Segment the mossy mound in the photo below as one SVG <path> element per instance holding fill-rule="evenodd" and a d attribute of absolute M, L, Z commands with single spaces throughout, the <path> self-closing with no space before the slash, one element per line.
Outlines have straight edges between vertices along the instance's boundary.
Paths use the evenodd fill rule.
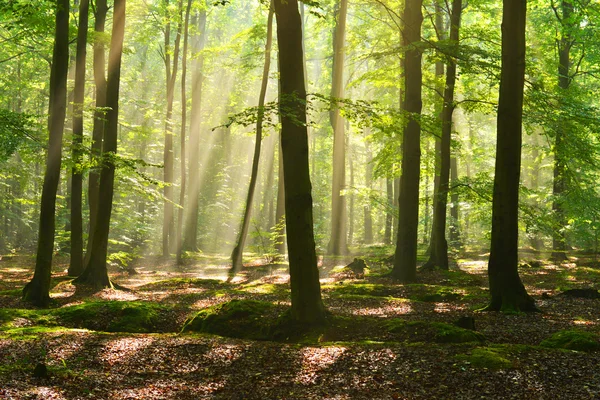
<path fill-rule="evenodd" d="M 184 332 L 201 332 L 215 334 L 222 336 L 258 340 L 267 340 L 270 336 L 271 327 L 276 323 L 278 314 L 278 308 L 271 303 L 267 302 L 252 300 L 233 300 L 228 302 L 213 306 L 200 311 L 186 322 L 182 330 Z"/>
<path fill-rule="evenodd" d="M 425 302 L 452 302 L 460 299 L 464 296 L 451 287 L 433 285 L 419 284 L 409 284 L 411 285 L 406 285 L 410 292 L 409 299 Z"/>
<path fill-rule="evenodd" d="M 349 295 L 354 296 L 371 296 L 384 297 L 388 296 L 393 295 L 393 291 L 388 287 L 381 284 L 363 283 L 357 284 L 345 284 L 335 285 L 331 287 L 330 291 L 331 295 L 341 297 Z"/>
<path fill-rule="evenodd" d="M 216 279 L 186 278 L 173 278 L 171 279 L 162 280 L 146 284 L 139 289 L 143 291 L 166 290 L 193 288 L 205 288 L 209 290 L 225 287 L 229 287 L 231 285 L 226 282 Z"/>
<path fill-rule="evenodd" d="M 577 330 L 562 330 L 554 334 L 549 338 L 542 341 L 540 345 L 544 347 L 564 349 L 588 352 L 600 350 L 600 341 L 598 340 L 598 336 L 591 333 Z"/>
<path fill-rule="evenodd" d="M 414 342 L 456 343 L 480 342 L 486 338 L 481 334 L 472 330 L 465 329 L 449 324 L 437 322 L 414 321 L 408 322 L 397 319 L 393 319 L 387 322 L 387 331 L 399 339 Z"/>
<path fill-rule="evenodd" d="M 465 361 L 472 367 L 477 368 L 483 368 L 493 370 L 508 369 L 513 367 L 513 362 L 507 358 L 502 349 L 493 347 L 486 347 L 482 348 L 480 347 L 472 350 L 469 354 L 465 354 L 456 356 L 457 359 Z"/>

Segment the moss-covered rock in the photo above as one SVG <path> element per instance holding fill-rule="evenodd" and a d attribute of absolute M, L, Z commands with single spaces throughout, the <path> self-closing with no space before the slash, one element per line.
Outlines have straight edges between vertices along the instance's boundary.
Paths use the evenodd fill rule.
<path fill-rule="evenodd" d="M 552 348 L 556 348 L 588 352 L 600 350 L 600 342 L 598 336 L 591 333 L 577 330 L 563 330 L 553 334 L 550 338 L 543 340 L 540 345 L 544 347 Z"/>
<path fill-rule="evenodd" d="M 470 353 L 458 355 L 456 358 L 467 362 L 471 367 L 478 368 L 483 368 L 493 370 L 508 369 L 513 367 L 513 362 L 507 358 L 501 348 L 489 347 L 480 347 L 472 350 Z"/>
<path fill-rule="evenodd" d="M 275 323 L 277 319 L 277 307 L 271 303 L 253 300 L 233 300 L 228 302 L 213 306 L 200 311 L 186 322 L 182 330 L 184 332 L 201 332 L 215 334 L 222 336 L 260 340 L 265 340 L 269 338 L 271 328 Z"/>
<path fill-rule="evenodd" d="M 393 319 L 387 322 L 387 331 L 401 339 L 413 342 L 459 343 L 476 342 L 480 342 L 484 340 L 484 336 L 480 333 L 471 330 L 465 329 L 449 324 L 436 322 L 414 321 L 408 322 L 397 319 Z"/>

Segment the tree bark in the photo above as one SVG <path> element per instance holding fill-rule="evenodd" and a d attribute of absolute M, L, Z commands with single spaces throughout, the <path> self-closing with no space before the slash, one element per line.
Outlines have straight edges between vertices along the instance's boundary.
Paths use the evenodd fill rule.
<path fill-rule="evenodd" d="M 405 96 L 403 104 L 403 111 L 408 115 L 408 121 L 404 131 L 402 146 L 402 174 L 400 180 L 400 191 L 398 199 L 399 211 L 397 239 L 393 269 L 391 273 L 394 278 L 404 282 L 412 282 L 416 277 L 416 267 L 419 197 L 420 159 L 420 125 L 418 119 L 422 107 L 421 92 L 422 74 L 421 65 L 422 55 L 417 46 L 421 39 L 421 27 L 423 18 L 421 10 L 422 0 L 406 0 L 403 15 L 405 25 L 403 33 L 403 44 L 406 49 L 404 62 L 405 70 Z"/>
<path fill-rule="evenodd" d="M 54 45 L 50 80 L 49 119 L 48 124 L 49 138 L 48 151 L 41 199 L 39 233 L 35 270 L 33 278 L 23 289 L 23 299 L 39 307 L 47 306 L 50 300 L 49 296 L 53 253 L 54 249 L 56 197 L 58 185 L 60 179 L 62 142 L 66 112 L 67 78 L 69 59 L 68 39 L 69 27 L 69 0 L 56 0 L 56 17 Z"/>
<path fill-rule="evenodd" d="M 231 255 L 232 261 L 232 265 L 229 272 L 229 278 L 231 279 L 242 269 L 242 259 L 244 247 L 250 224 L 251 209 L 258 176 L 258 172 L 261 150 L 264 113 L 264 106 L 269 76 L 272 41 L 272 26 L 274 9 L 272 3 L 269 6 L 269 11 L 267 23 L 267 28 L 265 50 L 264 52 L 265 56 L 261 86 L 258 103 L 258 109 L 256 127 L 255 146 L 252 164 L 251 176 L 246 201 L 243 218 L 237 240 L 237 243 Z"/>
<path fill-rule="evenodd" d="M 276 229 L 278 233 L 278 237 L 276 246 L 278 254 L 285 255 L 286 250 L 285 225 L 285 197 L 283 165 L 283 158 L 281 148 L 281 144 L 278 147 L 278 179 L 277 200 L 275 218 Z"/>
<path fill-rule="evenodd" d="M 277 32 L 280 67 L 280 78 L 281 96 L 279 105 L 282 123 L 281 138 L 284 171 L 286 224 L 290 271 L 291 301 L 291 319 L 299 323 L 308 324 L 322 323 L 325 318 L 325 310 L 322 303 L 314 237 L 311 186 L 309 173 L 308 144 L 306 125 L 306 92 L 303 72 L 301 67 L 303 58 L 302 45 L 302 27 L 297 0 L 274 0 L 277 23 Z"/>
<path fill-rule="evenodd" d="M 522 115 L 526 46 L 525 35 L 527 0 L 503 0 L 502 36 L 502 58 L 497 121 L 497 140 L 492 212 L 491 248 L 488 269 L 491 298 L 491 303 L 483 310 L 496 311 L 531 311 L 536 310 L 534 301 L 527 293 L 518 274 L 518 204 L 521 158 L 522 130 Z"/>
<path fill-rule="evenodd" d="M 83 180 L 81 164 L 81 158 L 83 142 L 83 107 L 85 92 L 85 75 L 87 36 L 89 8 L 89 0 L 81 0 L 79 11 L 79 23 L 77 41 L 73 112 L 73 135 L 72 152 L 73 164 L 71 174 L 71 241 L 70 262 L 68 273 L 71 276 L 78 276 L 83 270 L 83 240 L 82 199 Z"/>
<path fill-rule="evenodd" d="M 370 197 L 367 203 L 363 206 L 364 220 L 364 237 L 363 239 L 365 244 L 371 244 L 373 241 L 373 221 L 370 201 Z M 365 140 L 365 147 L 366 158 L 365 167 L 365 185 L 367 190 L 370 191 L 372 188 L 373 171 L 372 154 L 370 146 L 368 140 Z M 364 133 L 365 137 L 368 137 L 370 133 L 368 127 L 364 128 Z"/>
<path fill-rule="evenodd" d="M 394 208 L 393 178 L 386 178 L 387 207 L 385 223 L 384 238 L 384 244 L 392 244 L 392 227 L 394 216 L 393 212 Z"/>
<path fill-rule="evenodd" d="M 107 266 L 108 240 L 113 199 L 115 167 L 115 158 L 117 151 L 119 103 L 119 92 L 123 44 L 125 25 L 125 16 L 126 0 L 115 0 L 114 7 L 112 35 L 109 56 L 106 101 L 107 112 L 103 146 L 103 160 L 99 184 L 99 192 L 96 222 L 89 263 L 85 267 L 83 272 L 73 283 L 87 284 L 98 289 L 112 286 L 108 276 Z"/>

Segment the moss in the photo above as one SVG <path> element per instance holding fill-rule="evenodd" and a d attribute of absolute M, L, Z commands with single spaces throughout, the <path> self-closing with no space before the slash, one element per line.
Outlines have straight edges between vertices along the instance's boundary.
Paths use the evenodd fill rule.
<path fill-rule="evenodd" d="M 39 335 L 44 334 L 52 333 L 71 332 L 75 331 L 79 332 L 82 330 L 75 330 L 58 326 L 26 326 L 28 327 L 9 328 L 0 330 L 0 336 L 8 338 L 12 340 L 21 341 L 34 340 L 39 339 Z"/>
<path fill-rule="evenodd" d="M 187 278 L 173 278 L 149 283 L 141 287 L 140 290 L 150 291 L 155 290 L 165 290 L 181 288 L 187 288 L 191 287 L 200 288 L 213 289 L 221 287 L 230 286 L 227 282 L 215 279 Z"/>
<path fill-rule="evenodd" d="M 549 338 L 542 341 L 540 345 L 544 347 L 564 349 L 589 352 L 590 351 L 595 351 L 600 350 L 600 343 L 598 339 L 598 336 L 591 333 L 577 330 L 562 330 L 554 334 Z"/>
<path fill-rule="evenodd" d="M 222 336 L 260 340 L 265 340 L 269 338 L 271 328 L 277 319 L 276 306 L 268 302 L 252 300 L 233 300 L 228 302 L 210 307 L 199 312 L 187 321 L 182 330 L 184 332 L 200 332 L 216 334 Z"/>
<path fill-rule="evenodd" d="M 4 290 L 0 291 L 0 295 L 7 296 L 22 296 L 22 289 L 14 289 L 12 290 Z"/>
<path fill-rule="evenodd" d="M 356 284 L 351 284 L 333 285 L 328 287 L 331 288 L 331 295 L 336 296 L 354 295 L 369 296 L 381 296 L 385 297 L 391 294 L 391 289 L 382 284 L 362 283 L 358 283 Z"/>
<path fill-rule="evenodd" d="M 242 292 L 260 294 L 269 294 L 283 296 L 289 296 L 289 286 L 284 284 L 262 283 L 250 283 L 252 284 L 243 285 L 240 290 Z"/>
<path fill-rule="evenodd" d="M 471 366 L 475 368 L 484 368 L 492 370 L 508 369 L 513 367 L 513 362 L 507 358 L 505 353 L 502 348 L 494 347 L 481 347 L 473 349 L 470 353 L 456 356 L 457 359 L 465 361 Z"/>
<path fill-rule="evenodd" d="M 454 288 L 450 287 L 424 284 L 410 284 L 405 286 L 413 293 L 409 297 L 410 299 L 425 302 L 452 302 L 461 299 L 462 294 L 457 292 Z"/>
<path fill-rule="evenodd" d="M 406 340 L 416 342 L 456 343 L 479 342 L 484 340 L 484 336 L 480 333 L 444 323 L 434 322 L 416 321 L 408 322 L 397 319 L 392 319 L 386 323 L 388 332 L 397 335 Z"/>

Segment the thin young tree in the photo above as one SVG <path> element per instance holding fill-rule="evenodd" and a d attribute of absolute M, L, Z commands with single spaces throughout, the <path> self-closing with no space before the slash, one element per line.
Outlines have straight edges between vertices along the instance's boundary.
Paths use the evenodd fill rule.
<path fill-rule="evenodd" d="M 302 39 L 302 27 L 297 0 L 274 0 L 275 13 L 277 22 L 277 32 L 280 74 L 280 102 L 279 106 L 282 124 L 281 133 L 281 144 L 284 168 L 286 225 L 289 260 L 291 295 L 291 318 L 297 322 L 307 324 L 322 323 L 325 319 L 325 311 L 321 295 L 313 226 L 312 200 L 308 153 L 308 140 L 306 124 L 306 91 L 303 71 L 301 67 L 303 62 Z"/>
<path fill-rule="evenodd" d="M 527 0 L 503 0 L 502 32 L 502 56 L 497 121 L 497 139 L 492 211 L 491 249 L 488 268 L 491 302 L 484 310 L 493 311 L 536 311 L 535 302 L 527 293 L 518 273 L 518 208 L 522 136 L 522 115 L 526 46 L 525 32 Z"/>
<path fill-rule="evenodd" d="M 55 14 L 55 32 L 50 81 L 49 115 L 48 124 L 49 137 L 48 150 L 41 198 L 39 231 L 35 270 L 33 278 L 23 289 L 23 299 L 37 306 L 48 306 L 50 299 L 49 293 L 50 289 L 51 271 L 54 247 L 56 198 L 58 185 L 60 181 L 62 141 L 66 114 L 67 78 L 69 59 L 69 37 L 69 0 L 57 0 Z"/>
<path fill-rule="evenodd" d="M 103 146 L 102 166 L 99 183 L 99 191 L 96 223 L 89 262 L 80 276 L 73 283 L 87 284 L 95 288 L 113 287 L 108 276 L 107 264 L 108 240 L 113 200 L 115 167 L 115 159 L 117 152 L 119 101 L 119 95 L 121 68 L 125 23 L 126 0 L 115 0 L 114 5 L 112 34 L 109 55 L 106 98 L 106 104 L 107 110 Z"/>
<path fill-rule="evenodd" d="M 83 177 L 81 164 L 81 160 L 83 141 L 83 105 L 85 93 L 85 84 L 87 35 L 89 12 L 89 0 L 81 0 L 79 7 L 79 23 L 77 39 L 75 78 L 74 86 L 72 148 L 71 191 L 71 241 L 70 262 L 68 273 L 71 276 L 78 276 L 83 270 L 83 236 L 82 203 Z"/>
<path fill-rule="evenodd" d="M 250 222 L 251 211 L 256 185 L 258 178 L 258 173 L 261 150 L 264 113 L 264 106 L 269 76 L 272 41 L 273 12 L 274 10 L 272 2 L 269 6 L 269 10 L 267 22 L 267 28 L 265 49 L 264 53 L 265 57 L 262 78 L 261 87 L 258 102 L 255 143 L 250 182 L 246 200 L 244 213 L 239 233 L 238 234 L 237 243 L 232 252 L 232 265 L 229 272 L 229 279 L 233 278 L 238 271 L 242 268 L 242 258 L 246 237 L 248 233 Z"/>
<path fill-rule="evenodd" d="M 403 15 L 405 26 L 402 34 L 405 51 L 404 64 L 404 74 L 405 84 L 403 110 L 407 115 L 408 122 L 404 130 L 402 145 L 402 160 L 400 184 L 398 200 L 399 210 L 397 238 L 394 260 L 394 265 L 391 275 L 402 282 L 409 282 L 416 279 L 417 243 L 419 196 L 420 162 L 420 126 L 419 117 L 421 113 L 422 105 L 421 95 L 422 71 L 421 63 L 422 55 L 418 45 L 421 39 L 421 27 L 423 18 L 421 9 L 422 5 L 422 0 L 406 0 Z"/>

